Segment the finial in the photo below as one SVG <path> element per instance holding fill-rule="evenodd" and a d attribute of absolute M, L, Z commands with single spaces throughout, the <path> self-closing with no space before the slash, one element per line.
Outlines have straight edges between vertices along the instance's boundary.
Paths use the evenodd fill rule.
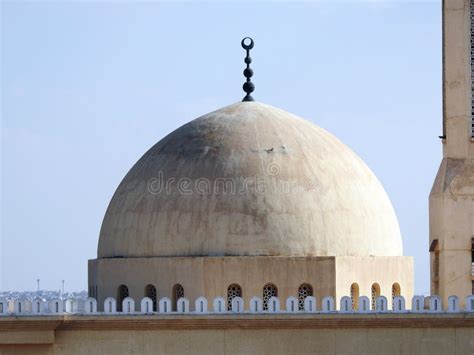
<path fill-rule="evenodd" d="M 253 70 L 249 67 L 252 60 L 249 54 L 251 49 L 254 47 L 254 43 L 253 39 L 249 37 L 242 38 L 241 47 L 246 50 L 246 56 L 244 60 L 247 66 L 244 70 L 243 73 L 246 78 L 246 82 L 243 85 L 243 89 L 246 94 L 242 101 L 254 101 L 254 99 L 250 94 L 255 90 L 255 86 L 251 80 L 251 78 L 253 75 Z"/>

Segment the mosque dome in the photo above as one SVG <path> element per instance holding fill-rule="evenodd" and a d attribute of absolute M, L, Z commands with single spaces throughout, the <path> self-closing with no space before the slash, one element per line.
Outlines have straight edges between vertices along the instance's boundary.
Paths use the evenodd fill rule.
<path fill-rule="evenodd" d="M 198 118 L 180 127 L 153 146 L 130 170 L 118 187 L 107 209 L 100 233 L 98 257 L 225 256 L 402 256 L 402 242 L 397 219 L 389 199 L 377 178 L 358 156 L 338 139 L 320 127 L 282 110 L 257 102 L 239 102 Z"/>

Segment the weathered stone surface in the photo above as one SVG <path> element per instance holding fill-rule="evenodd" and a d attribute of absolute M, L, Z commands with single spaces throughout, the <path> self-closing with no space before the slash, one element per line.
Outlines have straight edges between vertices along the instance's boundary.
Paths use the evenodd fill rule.
<path fill-rule="evenodd" d="M 444 314 L 438 315 L 378 315 L 285 315 L 273 316 L 231 315 L 207 317 L 199 316 L 158 316 L 63 317 L 59 323 L 51 318 L 46 318 L 41 321 L 33 319 L 15 320 L 15 326 L 7 331 L 21 333 L 22 326 L 31 329 L 29 322 L 34 322 L 37 328 L 49 328 L 54 321 L 54 345 L 48 347 L 40 345 L 28 345 L 30 335 L 23 333 L 25 342 L 12 345 L 0 345 L 0 354 L 53 354 L 57 355 L 108 354 L 251 354 L 405 354 L 429 355 L 434 354 L 450 355 L 455 354 L 472 354 L 474 350 L 474 316 L 465 314 L 453 315 Z M 0 334 L 5 331 L 5 324 L 8 320 L 0 319 Z"/>
<path fill-rule="evenodd" d="M 233 256 L 254 255 L 287 256 L 402 256 L 402 243 L 397 220 L 389 199 L 376 177 L 357 155 L 331 134 L 311 123 L 281 110 L 256 102 L 234 104 L 196 119 L 174 131 L 155 145 L 139 160 L 122 181 L 110 203 L 104 219 L 100 235 L 98 257 L 205 256 Z M 154 194 L 159 188 L 160 176 L 172 186 L 169 190 Z M 211 189 L 211 193 L 202 193 L 195 184 L 205 181 Z M 186 184 L 178 189 L 180 179 Z"/>

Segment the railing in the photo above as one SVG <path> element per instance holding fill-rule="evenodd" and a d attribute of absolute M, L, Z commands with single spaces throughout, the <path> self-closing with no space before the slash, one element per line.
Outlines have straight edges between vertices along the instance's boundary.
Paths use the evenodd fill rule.
<path fill-rule="evenodd" d="M 97 302 L 94 298 L 82 299 L 55 299 L 48 302 L 38 298 L 33 300 L 26 299 L 8 300 L 0 298 L 0 316 L 50 316 L 67 314 L 86 315 L 137 315 L 194 314 L 198 315 L 217 314 L 240 314 L 244 313 L 257 314 L 314 314 L 318 313 L 335 314 L 362 313 L 366 314 L 395 313 L 435 313 L 474 312 L 474 295 L 466 297 L 464 310 L 460 309 L 459 298 L 455 296 L 449 296 L 445 309 L 443 308 L 441 296 L 431 296 L 427 298 L 429 307 L 425 309 L 425 296 L 413 296 L 411 309 L 406 309 L 404 296 L 393 296 L 391 310 L 388 306 L 388 299 L 384 296 L 377 297 L 375 310 L 371 310 L 371 300 L 366 296 L 359 297 L 358 310 L 353 310 L 352 299 L 347 296 L 340 298 L 338 308 L 334 299 L 330 296 L 324 297 L 321 301 L 319 309 L 315 297 L 309 296 L 304 299 L 304 308 L 300 309 L 298 297 L 289 297 L 282 308 L 279 297 L 271 297 L 268 301 L 268 310 L 263 310 L 263 300 L 259 297 L 252 297 L 246 305 L 242 297 L 233 297 L 231 304 L 231 310 L 227 311 L 227 300 L 222 297 L 218 297 L 213 300 L 212 305 L 208 305 L 208 300 L 204 297 L 197 298 L 194 303 L 194 310 L 190 311 L 190 301 L 184 297 L 179 299 L 176 304 L 177 311 L 173 311 L 172 301 L 166 297 L 159 299 L 155 307 L 152 299 L 146 297 L 141 300 L 138 306 L 133 298 L 127 297 L 122 302 L 122 311 L 117 311 L 117 301 L 111 297 L 104 300 L 102 312 L 98 311 Z"/>

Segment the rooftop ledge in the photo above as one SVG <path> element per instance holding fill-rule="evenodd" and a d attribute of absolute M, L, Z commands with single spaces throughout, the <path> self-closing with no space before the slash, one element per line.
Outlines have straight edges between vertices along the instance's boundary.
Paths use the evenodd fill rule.
<path fill-rule="evenodd" d="M 159 330 L 228 329 L 234 328 L 249 329 L 299 329 L 322 328 L 328 329 L 345 328 L 446 328 L 454 327 L 474 328 L 474 313 L 469 313 L 449 314 L 451 313 L 425 314 L 405 313 L 403 314 L 274 314 L 256 315 L 252 314 L 200 315 L 135 315 L 119 316 L 115 315 L 105 316 L 66 316 L 33 317 L 25 316 L 0 318 L 0 332 L 23 331 L 49 331 L 86 330 Z"/>
<path fill-rule="evenodd" d="M 0 317 L 21 318 L 32 317 L 51 317 L 74 316 L 95 317 L 99 316 L 112 317 L 148 316 L 155 314 L 167 317 L 176 316 L 180 317 L 187 316 L 234 316 L 243 315 L 274 316 L 280 314 L 289 315 L 339 314 L 343 315 L 355 313 L 362 314 L 382 314 L 392 312 L 396 314 L 410 313 L 406 306 L 406 299 L 402 296 L 394 296 L 392 300 L 392 309 L 389 309 L 387 297 L 380 295 L 371 301 L 368 296 L 359 296 L 356 303 L 350 296 L 343 296 L 340 300 L 340 309 L 336 308 L 335 299 L 331 296 L 322 297 L 321 309 L 317 309 L 317 299 L 313 296 L 305 296 L 304 305 L 300 305 L 301 300 L 293 296 L 287 297 L 284 310 L 280 308 L 282 300 L 275 296 L 270 297 L 266 302 L 265 308 L 262 298 L 254 296 L 249 300 L 247 310 L 243 298 L 238 296 L 231 298 L 231 309 L 227 310 L 227 300 L 222 297 L 216 297 L 212 302 L 212 311 L 210 311 L 208 300 L 204 297 L 195 298 L 195 310 L 190 312 L 190 300 L 184 297 L 179 298 L 175 305 L 177 312 L 173 311 L 172 299 L 165 297 L 155 300 L 155 306 L 152 298 L 144 297 L 139 302 L 139 311 L 136 302 L 131 296 L 118 301 L 110 296 L 103 301 L 104 312 L 98 312 L 98 303 L 96 299 L 90 297 L 85 300 L 75 298 L 59 299 L 53 299 L 48 302 L 40 298 L 30 299 L 12 299 L 0 298 Z M 446 307 L 443 307 L 443 301 L 439 295 L 433 295 L 426 298 L 420 295 L 414 295 L 411 300 L 411 313 L 455 313 L 461 312 L 474 313 L 474 295 L 470 295 L 465 298 L 465 306 L 461 309 L 459 297 L 454 295 L 448 297 Z"/>

